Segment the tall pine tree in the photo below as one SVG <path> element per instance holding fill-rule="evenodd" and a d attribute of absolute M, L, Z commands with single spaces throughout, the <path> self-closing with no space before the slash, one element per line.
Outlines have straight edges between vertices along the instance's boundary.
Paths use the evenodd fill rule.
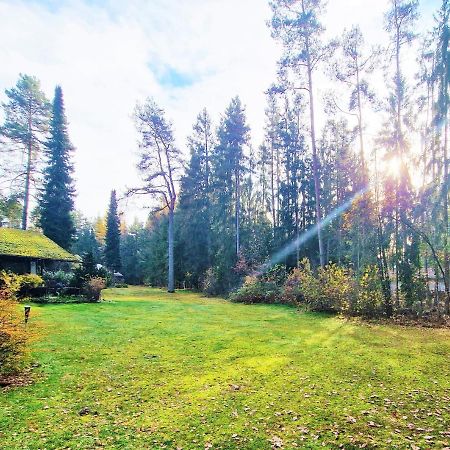
<path fill-rule="evenodd" d="M 110 270 L 117 271 L 121 270 L 120 243 L 120 220 L 118 214 L 118 207 L 116 195 L 116 191 L 112 189 L 109 207 L 107 215 L 107 219 L 105 243 L 105 253 L 106 265 Z"/>
<path fill-rule="evenodd" d="M 50 128 L 50 136 L 45 150 L 48 161 L 45 171 L 43 191 L 40 200 L 40 224 L 45 235 L 65 249 L 70 249 L 75 232 L 73 215 L 74 201 L 74 191 L 72 175 L 73 167 L 70 158 L 73 147 L 69 139 L 62 90 L 58 85 L 55 90 Z"/>
<path fill-rule="evenodd" d="M 0 129 L 0 136 L 5 138 L 6 143 L 18 148 L 22 154 L 20 158 L 22 162 L 18 170 L 11 174 L 13 180 L 20 182 L 20 196 L 23 200 L 22 217 L 22 228 L 27 230 L 31 192 L 37 181 L 38 165 L 42 150 L 42 142 L 48 130 L 48 125 L 50 106 L 41 88 L 39 80 L 34 77 L 21 74 L 15 87 L 5 91 L 9 103 L 2 103 L 5 116 L 5 123 Z"/>

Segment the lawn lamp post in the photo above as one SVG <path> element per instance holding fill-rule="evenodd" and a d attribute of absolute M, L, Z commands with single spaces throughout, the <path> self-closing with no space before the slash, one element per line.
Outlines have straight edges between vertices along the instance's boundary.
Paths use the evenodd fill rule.
<path fill-rule="evenodd" d="M 25 305 L 24 308 L 24 317 L 25 325 L 27 324 L 29 319 L 31 307 L 30 305 Z"/>

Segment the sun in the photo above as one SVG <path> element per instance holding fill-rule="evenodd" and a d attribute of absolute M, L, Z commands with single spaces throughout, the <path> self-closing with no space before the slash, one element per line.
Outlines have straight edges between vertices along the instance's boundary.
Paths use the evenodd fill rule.
<path fill-rule="evenodd" d="M 401 159 L 397 156 L 394 156 L 387 160 L 387 172 L 391 177 L 396 179 L 400 177 L 400 175 L 402 167 L 402 163 Z"/>

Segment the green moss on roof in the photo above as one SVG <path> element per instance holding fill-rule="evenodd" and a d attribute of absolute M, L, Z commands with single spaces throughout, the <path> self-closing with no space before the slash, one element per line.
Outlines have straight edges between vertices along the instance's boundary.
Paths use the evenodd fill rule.
<path fill-rule="evenodd" d="M 77 262 L 78 258 L 65 250 L 45 236 L 37 232 L 5 228 L 0 228 L 0 255 L 7 256 L 12 256 L 43 259 Z"/>

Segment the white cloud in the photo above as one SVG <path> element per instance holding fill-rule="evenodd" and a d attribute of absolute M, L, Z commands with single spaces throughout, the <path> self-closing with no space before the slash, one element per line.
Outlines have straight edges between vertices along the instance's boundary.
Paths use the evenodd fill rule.
<path fill-rule="evenodd" d="M 136 137 L 131 116 L 136 101 L 152 95 L 174 121 L 178 144 L 183 147 L 197 113 L 206 105 L 216 123 L 232 96 L 240 95 L 246 107 L 256 147 L 261 139 L 265 104 L 264 91 L 274 79 L 278 52 L 265 22 L 271 17 L 267 0 L 146 0 L 98 2 L 66 1 L 61 2 L 0 0 L 0 16 L 2 20 L 0 58 L 0 99 L 4 100 L 3 90 L 14 85 L 20 72 L 35 75 L 40 79 L 49 98 L 56 83 L 63 87 L 72 140 L 77 149 L 75 156 L 77 187 L 77 207 L 90 217 L 100 214 L 106 209 L 111 188 L 121 190 L 136 183 L 135 161 Z M 332 0 L 326 21 L 330 37 L 356 22 L 360 24 L 370 42 L 376 43 L 384 38 L 380 29 L 388 0 Z M 171 88 L 160 84 L 157 79 L 170 68 L 193 79 L 192 85 Z M 439 2 L 435 0 L 431 6 L 436 10 Z"/>

